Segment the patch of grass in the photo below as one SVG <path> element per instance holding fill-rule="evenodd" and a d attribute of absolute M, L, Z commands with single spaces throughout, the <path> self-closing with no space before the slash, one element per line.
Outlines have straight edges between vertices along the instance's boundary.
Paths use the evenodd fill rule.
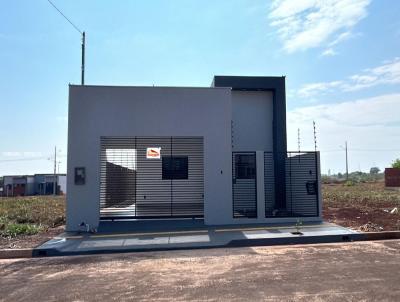
<path fill-rule="evenodd" d="M 22 197 L 0 198 L 0 236 L 7 236 L 14 237 L 20 235 L 32 235 L 44 230 L 65 224 L 65 197 L 41 196 L 34 196 L 32 197 Z"/>
<path fill-rule="evenodd" d="M 3 230 L 0 230 L 0 233 L 2 236 L 15 237 L 19 235 L 33 235 L 39 233 L 42 228 L 43 227 L 32 224 L 23 224 L 13 223 L 10 223 L 6 224 Z"/>
<path fill-rule="evenodd" d="M 383 182 L 377 182 L 375 183 L 355 183 L 352 185 L 335 184 L 335 185 L 324 184 L 322 188 L 324 206 L 339 207 L 358 207 L 362 206 L 382 208 L 380 207 L 391 207 L 400 206 L 400 196 L 399 192 L 385 189 Z"/>

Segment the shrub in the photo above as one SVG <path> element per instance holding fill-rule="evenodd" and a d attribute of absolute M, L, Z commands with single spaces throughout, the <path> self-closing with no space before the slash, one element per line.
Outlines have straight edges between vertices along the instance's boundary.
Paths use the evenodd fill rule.
<path fill-rule="evenodd" d="M 354 186 L 355 184 L 353 180 L 348 180 L 343 184 L 346 186 Z"/>
<path fill-rule="evenodd" d="M 400 158 L 399 158 L 395 160 L 394 160 L 392 164 L 392 168 L 400 168 Z"/>

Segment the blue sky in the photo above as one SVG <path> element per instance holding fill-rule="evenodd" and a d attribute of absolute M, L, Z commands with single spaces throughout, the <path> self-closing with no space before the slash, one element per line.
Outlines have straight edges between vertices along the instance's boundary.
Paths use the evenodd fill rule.
<path fill-rule="evenodd" d="M 344 172 L 344 152 L 340 149 L 346 139 L 349 143 L 350 170 L 366 170 L 376 165 L 382 169 L 400 154 L 400 2 L 388 0 L 370 0 L 222 1 L 158 1 L 52 0 L 79 28 L 87 32 L 86 67 L 86 84 L 136 85 L 209 86 L 214 75 L 287 75 L 288 139 L 289 150 L 297 150 L 297 129 L 300 128 L 302 149 L 313 149 L 312 120 L 316 120 L 318 147 L 321 151 L 322 171 Z M 60 172 L 65 172 L 66 164 L 68 83 L 80 84 L 80 34 L 45 0 L 2 0 L 0 35 L 0 175 L 52 172 L 51 154 L 56 144 L 59 148 Z"/>

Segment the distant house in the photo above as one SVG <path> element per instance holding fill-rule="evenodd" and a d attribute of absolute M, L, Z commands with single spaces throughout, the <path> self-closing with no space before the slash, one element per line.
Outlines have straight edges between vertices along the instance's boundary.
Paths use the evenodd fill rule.
<path fill-rule="evenodd" d="M 8 176 L 4 176 L 3 179 L 3 195 L 6 196 L 23 196 L 34 195 L 35 192 L 34 187 L 34 176 L 30 175 L 10 175 Z"/>
<path fill-rule="evenodd" d="M 34 175 L 35 179 L 35 191 L 36 195 L 49 195 L 53 194 L 54 180 L 54 174 L 36 174 Z M 66 194 L 66 174 L 58 174 L 56 175 L 57 191 L 57 195 L 61 195 Z"/>
<path fill-rule="evenodd" d="M 54 174 L 36 174 L 34 175 L 8 175 L 3 177 L 2 192 L 2 196 L 8 197 L 15 196 L 21 196 L 44 195 L 49 195 L 53 194 L 54 180 Z M 57 195 L 66 194 L 66 174 L 56 174 Z"/>

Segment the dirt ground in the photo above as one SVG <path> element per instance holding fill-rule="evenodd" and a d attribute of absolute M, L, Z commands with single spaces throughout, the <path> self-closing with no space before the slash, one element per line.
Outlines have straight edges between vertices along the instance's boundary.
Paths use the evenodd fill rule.
<path fill-rule="evenodd" d="M 4 260 L 0 260 L 0 301 L 171 301 L 361 301 L 400 301 L 400 240 L 389 241 L 269 247 L 217 249 L 82 256 Z"/>
<path fill-rule="evenodd" d="M 382 181 L 375 183 L 361 183 L 350 186 L 346 186 L 343 184 L 323 184 L 323 214 L 324 220 L 335 223 L 342 226 L 365 232 L 374 231 L 395 231 L 400 230 L 400 191 L 386 190 Z M 392 214 L 389 212 L 395 208 L 398 208 L 398 214 Z"/>

